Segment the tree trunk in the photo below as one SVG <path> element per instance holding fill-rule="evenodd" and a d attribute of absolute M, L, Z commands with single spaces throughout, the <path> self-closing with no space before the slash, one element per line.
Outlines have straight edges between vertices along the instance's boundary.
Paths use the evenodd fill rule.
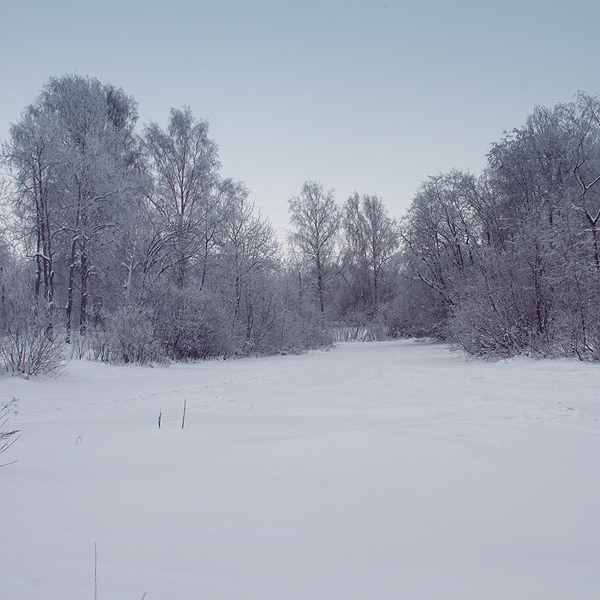
<path fill-rule="evenodd" d="M 68 284 L 66 314 L 66 342 L 70 344 L 71 340 L 72 314 L 73 304 L 74 286 L 75 264 L 77 248 L 77 237 L 75 234 L 72 241 L 71 250 Z"/>
<path fill-rule="evenodd" d="M 74 283 L 76 262 L 78 241 L 79 237 L 79 230 L 80 210 L 78 207 L 77 211 L 71 246 L 71 252 L 70 259 L 67 297 L 66 314 L 66 343 L 70 343 L 71 341 L 72 316 L 74 291 Z"/>
<path fill-rule="evenodd" d="M 88 286 L 89 280 L 89 260 L 88 251 L 84 244 L 81 254 L 81 288 L 80 311 L 80 320 L 79 327 L 81 336 L 85 336 L 87 328 L 87 324 L 88 318 L 87 313 L 87 309 L 89 294 Z"/>

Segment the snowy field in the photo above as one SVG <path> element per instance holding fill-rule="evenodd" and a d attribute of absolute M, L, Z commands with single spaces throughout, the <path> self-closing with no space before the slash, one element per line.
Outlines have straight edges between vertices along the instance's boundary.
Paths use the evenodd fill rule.
<path fill-rule="evenodd" d="M 7 424 L 22 431 L 21 439 L 0 457 L 0 463 L 19 461 L 0 469 L 0 600 L 92 600 L 94 596 L 94 548 L 97 543 L 97 600 L 162 600 L 597 600 L 600 596 L 600 366 L 568 360 L 536 361 L 524 358 L 498 362 L 466 361 L 443 345 L 402 342 L 344 344 L 329 352 L 151 368 L 73 362 L 64 376 L 53 380 L 0 378 L 0 401 L 19 398 L 18 413 Z M 181 428 L 184 399 L 187 405 L 185 428 Z M 156 423 L 162 409 L 162 428 Z"/>

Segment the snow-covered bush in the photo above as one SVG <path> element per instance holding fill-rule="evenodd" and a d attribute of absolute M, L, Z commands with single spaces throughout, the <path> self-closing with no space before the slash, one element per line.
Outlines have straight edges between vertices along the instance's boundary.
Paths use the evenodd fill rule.
<path fill-rule="evenodd" d="M 34 318 L 29 322 L 23 320 L 11 324 L 2 339 L 0 346 L 0 354 L 7 370 L 17 374 L 21 374 L 25 376 L 59 374 L 64 366 L 64 345 L 59 336 L 55 335 L 46 320 Z"/>
<path fill-rule="evenodd" d="M 330 328 L 333 339 L 337 342 L 352 342 L 357 341 L 361 342 L 382 341 L 392 338 L 390 330 L 386 323 L 381 319 L 377 319 L 373 321 L 335 324 Z"/>
<path fill-rule="evenodd" d="M 507 357 L 530 352 L 531 348 L 527 334 L 518 321 L 518 316 L 515 311 L 506 310 L 494 310 L 480 299 L 471 298 L 465 300 L 454 309 L 450 325 L 451 340 L 461 349 L 472 355 L 491 357 Z"/>
<path fill-rule="evenodd" d="M 85 338 L 85 356 L 90 360 L 106 362 L 110 362 L 111 356 L 110 335 L 103 323 L 100 323 L 96 325 L 88 328 Z"/>
<path fill-rule="evenodd" d="M 9 372 L 26 376 L 59 374 L 64 365 L 64 341 L 59 328 L 56 314 L 52 307 L 36 301 L 27 290 L 28 281 L 24 273 L 19 271 L 8 276 L 4 275 L 2 283 L 4 292 L 1 310 L 0 345 L 0 358 Z"/>
<path fill-rule="evenodd" d="M 152 311 L 143 307 L 131 305 L 120 308 L 117 312 L 107 318 L 106 330 L 103 336 L 101 331 L 95 335 L 96 347 L 99 357 L 106 358 L 112 362 L 147 364 L 152 363 L 162 363 L 166 361 L 165 353 L 155 338 Z"/>
<path fill-rule="evenodd" d="M 167 357 L 174 360 L 195 360 L 216 357 L 226 357 L 235 354 L 232 319 L 224 308 L 222 299 L 216 294 L 206 293 L 192 287 L 180 289 L 175 286 L 165 286 L 153 299 L 153 318 L 155 338 Z"/>
<path fill-rule="evenodd" d="M 308 350 L 319 348 L 325 348 L 331 346 L 335 341 L 334 337 L 330 329 L 324 326 L 316 310 L 312 311 L 297 312 L 291 311 L 286 314 L 279 341 L 277 345 L 274 339 L 271 347 L 274 352 L 302 353 Z"/>

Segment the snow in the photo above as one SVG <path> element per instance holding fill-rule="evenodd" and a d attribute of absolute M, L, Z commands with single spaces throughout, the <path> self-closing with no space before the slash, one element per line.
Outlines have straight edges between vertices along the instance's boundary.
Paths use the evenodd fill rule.
<path fill-rule="evenodd" d="M 197 600 L 309 600 L 596 599 L 600 597 L 600 366 L 569 360 L 468 361 L 443 345 L 407 341 L 343 344 L 334 350 L 308 354 L 158 367 L 121 367 L 76 360 L 58 379 L 0 378 L 0 401 L 19 398 L 19 412 L 7 424 L 22 431 L 21 437 L 0 459 L 0 463 L 19 461 L 0 469 L 1 540 L 0 595 L 1 600 L 94 598 L 94 549 L 97 544 L 97 600 Z M 187 405 L 185 428 L 181 428 L 184 399 Z"/>

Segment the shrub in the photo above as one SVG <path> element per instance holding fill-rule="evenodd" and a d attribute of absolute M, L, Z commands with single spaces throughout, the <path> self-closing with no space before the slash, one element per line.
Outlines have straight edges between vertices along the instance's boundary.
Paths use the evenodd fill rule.
<path fill-rule="evenodd" d="M 162 290 L 159 296 L 153 298 L 153 318 L 155 338 L 166 355 L 173 360 L 195 360 L 216 357 L 226 357 L 235 354 L 232 319 L 227 315 L 221 298 L 215 293 L 206 293 L 191 287 L 180 289 L 170 286 Z"/>
<path fill-rule="evenodd" d="M 37 375 L 58 375 L 64 369 L 64 344 L 61 336 L 56 334 L 56 329 L 49 317 L 41 318 L 35 315 L 29 319 L 22 315 L 15 315 L 6 323 L 4 335 L 0 343 L 0 354 L 7 370 L 27 377 Z"/>
<path fill-rule="evenodd" d="M 155 340 L 152 311 L 143 307 L 131 305 L 119 308 L 116 313 L 107 317 L 106 331 L 103 336 L 101 331 L 94 336 L 95 346 L 95 353 L 101 358 L 107 358 L 112 362 L 145 364 L 152 363 L 164 363 L 166 359 L 165 354 L 159 343 Z"/>
<path fill-rule="evenodd" d="M 35 298 L 32 293 L 31 273 L 26 266 L 13 265 L 9 268 L 0 269 L 0 275 L 2 290 L 2 297 L 0 305 L 0 358 L 8 371 L 26 376 L 53 374 L 59 374 L 64 366 L 64 341 L 59 331 L 57 315 L 53 306 Z"/>

